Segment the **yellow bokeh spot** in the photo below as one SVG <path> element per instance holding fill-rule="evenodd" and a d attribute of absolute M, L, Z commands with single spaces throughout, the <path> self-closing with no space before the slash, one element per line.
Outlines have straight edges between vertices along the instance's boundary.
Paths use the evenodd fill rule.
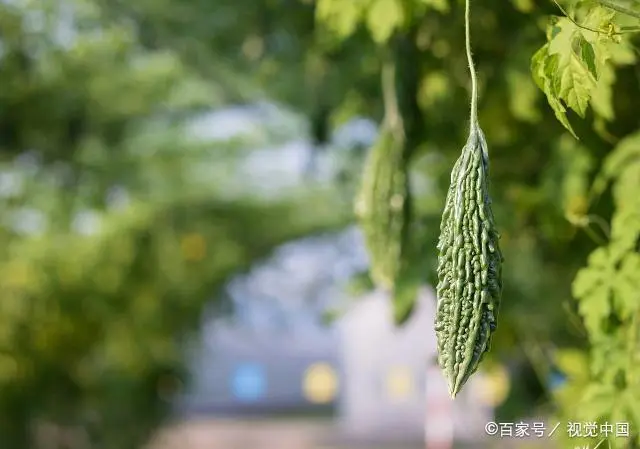
<path fill-rule="evenodd" d="M 185 260 L 190 261 L 199 261 L 203 260 L 206 255 L 206 242 L 203 236 L 199 234 L 188 234 L 183 237 L 181 243 L 181 248 L 182 254 Z"/>
<path fill-rule="evenodd" d="M 535 6 L 532 0 L 512 0 L 512 2 L 516 9 L 524 13 L 528 13 L 532 11 L 533 10 Z"/>
<path fill-rule="evenodd" d="M 414 384 L 414 377 L 410 369 L 403 367 L 395 367 L 389 371 L 387 379 L 387 389 L 389 397 L 395 401 L 408 399 L 414 392 L 415 387 Z"/>
<path fill-rule="evenodd" d="M 483 376 L 478 378 L 478 384 L 476 393 L 479 402 L 488 406 L 495 407 L 501 404 L 506 399 L 510 389 L 510 381 L 508 372 L 503 366 L 495 366 L 491 370 L 483 372 Z"/>
<path fill-rule="evenodd" d="M 570 218 L 571 223 L 575 221 L 575 224 L 579 224 L 581 219 L 584 220 L 584 217 L 587 212 L 589 207 L 588 200 L 585 196 L 581 195 L 573 195 L 565 200 L 565 215 Z"/>
<path fill-rule="evenodd" d="M 318 363 L 309 367 L 305 373 L 303 383 L 303 392 L 306 398 L 311 402 L 321 404 L 326 404 L 334 399 L 338 390 L 338 380 L 336 372 L 330 365 L 323 363 Z"/>
<path fill-rule="evenodd" d="M 16 261 L 10 263 L 4 267 L 3 273 L 4 275 L 3 283 L 10 287 L 16 287 L 18 288 L 26 286 L 30 283 L 35 281 L 35 274 L 31 265 L 22 261 Z"/>
<path fill-rule="evenodd" d="M 19 370 L 20 368 L 17 360 L 11 356 L 5 355 L 0 355 L 0 381 L 7 381 L 15 378 L 19 376 Z"/>

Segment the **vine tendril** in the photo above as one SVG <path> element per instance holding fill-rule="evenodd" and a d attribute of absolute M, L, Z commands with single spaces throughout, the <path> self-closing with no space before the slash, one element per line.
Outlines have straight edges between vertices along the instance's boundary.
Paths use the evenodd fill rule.
<path fill-rule="evenodd" d="M 477 105 L 478 101 L 477 86 L 477 76 L 471 50 L 470 21 L 470 4 L 471 0 L 465 0 L 465 35 L 466 53 L 470 72 L 472 92 L 471 93 L 470 121 L 472 130 L 478 126 Z"/>

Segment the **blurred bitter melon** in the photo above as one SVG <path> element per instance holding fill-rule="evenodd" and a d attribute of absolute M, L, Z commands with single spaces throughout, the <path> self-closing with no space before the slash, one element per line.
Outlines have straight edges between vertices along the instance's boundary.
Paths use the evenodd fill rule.
<path fill-rule="evenodd" d="M 359 220 L 370 259 L 370 274 L 374 284 L 392 292 L 402 269 L 410 211 L 409 185 L 405 152 L 405 139 L 400 127 L 384 123 L 378 138 L 368 154 L 360 188 L 356 201 L 356 215 Z"/>

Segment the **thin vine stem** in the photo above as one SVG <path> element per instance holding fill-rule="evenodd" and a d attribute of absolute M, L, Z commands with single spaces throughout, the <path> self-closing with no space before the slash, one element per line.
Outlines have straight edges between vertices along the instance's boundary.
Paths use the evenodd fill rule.
<path fill-rule="evenodd" d="M 576 26 L 582 29 L 593 32 L 599 34 L 607 34 L 600 30 L 580 24 L 574 19 L 573 19 L 560 3 L 556 0 L 552 0 L 553 2 L 563 15 Z"/>
<path fill-rule="evenodd" d="M 565 9 L 557 0 L 552 0 L 556 6 L 569 21 L 577 27 L 597 34 L 611 36 L 617 36 L 640 31 L 640 27 L 623 27 L 618 31 L 597 29 L 578 23 Z M 621 7 L 613 3 L 606 0 L 598 0 L 597 2 L 603 6 L 631 16 L 640 19 L 640 13 L 636 13 L 636 12 L 627 8 Z"/>
<path fill-rule="evenodd" d="M 470 16 L 470 6 L 471 0 L 465 0 L 465 35 L 466 53 L 470 72 L 472 92 L 471 93 L 470 121 L 472 129 L 478 126 L 477 103 L 478 103 L 477 84 L 477 76 L 471 50 Z"/>
<path fill-rule="evenodd" d="M 565 217 L 571 224 L 581 229 L 599 245 L 605 245 L 607 241 L 611 238 L 611 231 L 609 226 L 605 220 L 601 217 L 596 215 L 583 215 L 579 216 L 574 214 L 567 214 Z M 606 237 L 604 239 L 596 233 L 591 227 L 592 224 L 596 224 Z"/>
<path fill-rule="evenodd" d="M 627 363 L 627 383 L 635 387 L 636 382 L 636 378 L 635 373 L 633 369 L 637 355 L 637 351 L 638 347 L 637 345 L 638 339 L 638 327 L 640 323 L 640 315 L 637 311 L 633 316 L 628 333 L 629 331 L 629 346 L 627 349 L 628 353 L 627 354 L 628 358 Z"/>
<path fill-rule="evenodd" d="M 597 0 L 598 3 L 603 6 L 613 10 L 632 17 L 636 18 L 640 20 L 640 12 L 634 10 L 618 4 L 608 0 Z"/>
<path fill-rule="evenodd" d="M 402 130 L 402 119 L 399 106 L 396 89 L 396 68 L 394 59 L 391 56 L 389 51 L 385 56 L 382 68 L 381 79 L 384 109 L 384 121 L 386 125 L 397 131 Z"/>

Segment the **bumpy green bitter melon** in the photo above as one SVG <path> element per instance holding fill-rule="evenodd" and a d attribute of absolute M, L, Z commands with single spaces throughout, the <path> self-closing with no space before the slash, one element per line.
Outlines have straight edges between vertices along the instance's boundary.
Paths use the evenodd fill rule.
<path fill-rule="evenodd" d="M 438 361 L 447 379 L 451 396 L 455 397 L 467 380 L 476 370 L 484 354 L 489 350 L 492 332 L 496 329 L 502 284 L 502 257 L 498 244 L 499 235 L 496 231 L 487 184 L 488 168 L 487 144 L 482 130 L 474 124 L 466 144 L 451 173 L 451 183 L 447 196 L 441 224 L 441 233 L 437 247 L 439 252 L 438 265 L 436 328 Z"/>

